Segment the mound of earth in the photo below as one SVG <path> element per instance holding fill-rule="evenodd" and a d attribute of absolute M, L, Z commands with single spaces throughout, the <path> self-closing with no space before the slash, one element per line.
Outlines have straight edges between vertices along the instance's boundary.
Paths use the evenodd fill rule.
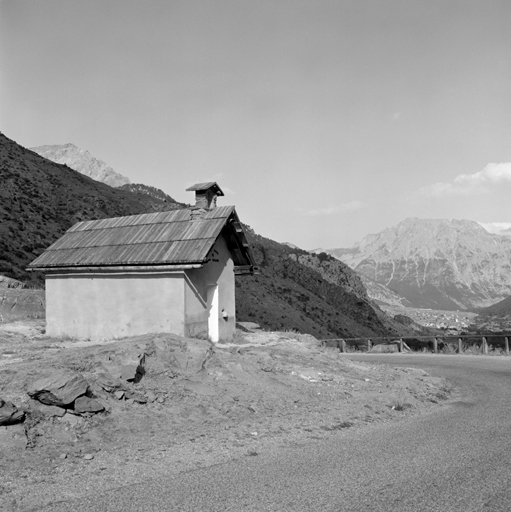
<path fill-rule="evenodd" d="M 431 407 L 447 397 L 444 382 L 421 371 L 355 363 L 345 359 L 338 351 L 324 347 L 312 336 L 278 332 L 239 332 L 234 343 L 213 345 L 204 340 L 187 339 L 171 334 L 148 335 L 99 343 L 45 337 L 41 321 L 0 325 L 0 387 L 3 400 L 11 402 L 27 415 L 24 423 L 0 428 L 0 467 L 3 502 L 18 510 L 38 507 L 55 500 L 84 496 L 149 478 L 218 463 L 242 456 L 255 456 L 262 451 L 336 435 L 348 428 L 357 428 L 369 423 L 394 420 Z M 105 411 L 94 413 L 46 406 L 30 398 L 27 391 L 36 380 L 44 379 L 59 371 L 79 373 L 89 384 L 88 395 L 104 407 Z M 122 372 L 128 364 L 136 366 L 130 377 Z"/>

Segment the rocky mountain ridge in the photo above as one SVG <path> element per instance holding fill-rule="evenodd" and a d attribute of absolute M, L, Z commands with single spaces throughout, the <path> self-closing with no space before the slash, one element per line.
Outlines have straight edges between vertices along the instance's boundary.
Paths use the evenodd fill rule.
<path fill-rule="evenodd" d="M 103 161 L 94 157 L 89 151 L 81 149 L 70 143 L 60 145 L 46 145 L 37 147 L 29 148 L 31 150 L 47 159 L 57 163 L 66 165 L 72 169 L 97 181 L 104 183 L 113 187 L 120 187 L 130 183 L 129 179 L 116 171 Z"/>
<path fill-rule="evenodd" d="M 359 273 L 389 288 L 404 298 L 414 307 L 454 310 L 489 306 L 511 295 L 511 238 L 489 233 L 477 222 L 465 220 L 429 219 L 408 218 L 394 227 L 386 229 L 379 233 L 368 235 L 351 249 L 334 249 L 326 251 L 344 262 Z"/>

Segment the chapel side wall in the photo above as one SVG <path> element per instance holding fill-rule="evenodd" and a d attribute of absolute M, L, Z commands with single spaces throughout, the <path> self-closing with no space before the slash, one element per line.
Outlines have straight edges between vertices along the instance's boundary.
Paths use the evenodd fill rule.
<path fill-rule="evenodd" d="M 116 338 L 161 332 L 169 332 L 184 336 L 184 274 L 180 272 L 163 274 L 118 274 L 46 275 L 46 333 L 50 336 L 68 336 L 80 338 Z"/>
<path fill-rule="evenodd" d="M 207 302 L 209 285 L 218 284 L 219 304 L 218 312 L 219 332 L 219 339 L 227 341 L 234 337 L 236 323 L 235 314 L 235 284 L 234 265 L 225 239 L 220 235 L 210 253 L 208 262 L 201 268 L 186 271 L 187 278 L 185 288 L 185 336 L 208 338 L 208 321 L 210 306 Z M 228 316 L 224 319 L 222 315 L 222 308 Z"/>

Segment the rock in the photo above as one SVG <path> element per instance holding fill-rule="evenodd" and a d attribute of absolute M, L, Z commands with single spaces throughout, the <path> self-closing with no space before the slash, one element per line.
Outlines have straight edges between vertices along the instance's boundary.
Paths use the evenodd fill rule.
<path fill-rule="evenodd" d="M 67 458 L 67 454 L 65 453 L 63 453 L 59 455 L 59 459 L 64 460 Z"/>
<path fill-rule="evenodd" d="M 144 344 L 139 344 L 141 345 L 130 347 L 125 349 L 120 358 L 121 379 L 123 380 L 137 382 L 141 379 L 145 372 L 144 368 L 146 359 L 147 346 Z"/>
<path fill-rule="evenodd" d="M 22 422 L 25 418 L 25 413 L 17 408 L 15 405 L 10 402 L 0 399 L 0 426 L 10 425 Z"/>
<path fill-rule="evenodd" d="M 118 400 L 120 400 L 124 398 L 125 394 L 126 393 L 122 390 L 117 390 L 119 391 L 115 391 L 114 394 Z"/>
<path fill-rule="evenodd" d="M 132 400 L 140 404 L 146 404 L 147 402 L 147 398 L 144 396 L 138 393 L 131 393 L 129 397 Z"/>
<path fill-rule="evenodd" d="M 121 379 L 128 381 L 138 381 L 143 374 L 140 370 L 140 365 L 135 363 L 129 364 L 122 365 L 120 369 L 121 371 Z"/>
<path fill-rule="evenodd" d="M 68 406 L 74 402 L 80 396 L 85 395 L 89 387 L 87 382 L 79 373 L 65 370 L 57 370 L 47 377 L 37 381 L 30 386 L 27 391 L 28 395 L 42 403 L 48 405 L 53 405 L 63 407 Z"/>
<path fill-rule="evenodd" d="M 58 416 L 56 417 L 61 417 L 65 414 L 66 410 L 60 407 L 56 406 L 42 404 L 36 401 L 31 403 L 31 407 L 46 416 L 51 417 Z"/>
<path fill-rule="evenodd" d="M 98 401 L 92 398 L 85 396 L 81 396 L 75 400 L 74 407 L 75 412 L 83 413 L 90 412 L 95 413 L 100 412 L 105 410 L 104 406 Z"/>
<path fill-rule="evenodd" d="M 147 403 L 147 398 L 143 395 L 140 393 L 135 392 L 127 390 L 125 394 L 125 398 L 134 402 L 140 403 L 143 404 Z"/>
<path fill-rule="evenodd" d="M 96 383 L 103 389 L 108 392 L 113 392 L 122 388 L 122 382 L 108 373 L 99 373 L 96 378 Z"/>
<path fill-rule="evenodd" d="M 168 355 L 174 360 L 173 364 L 177 365 L 178 375 L 180 369 L 184 370 L 188 373 L 197 373 L 204 368 L 208 360 L 212 355 L 212 348 L 210 342 L 206 340 L 181 338 L 176 337 L 176 339 L 169 339 L 167 345 Z"/>
<path fill-rule="evenodd" d="M 146 343 L 138 343 L 131 346 L 123 346 L 111 351 L 107 354 L 107 360 L 102 361 L 102 367 L 114 380 L 106 379 L 104 383 L 109 387 L 116 384 L 115 379 L 120 379 L 121 381 L 138 382 L 145 373 L 144 368 L 146 356 L 148 349 Z M 121 384 L 117 389 L 123 386 Z M 98 382 L 99 386 L 102 383 Z"/>
<path fill-rule="evenodd" d="M 94 459 L 94 455 L 92 454 L 85 454 L 83 457 L 83 459 L 87 460 L 91 460 Z"/>
<path fill-rule="evenodd" d="M 100 373 L 105 373 L 114 379 L 120 379 L 121 377 L 121 373 L 120 366 L 113 362 L 109 361 L 105 362 L 103 362 L 101 366 L 106 370 L 106 372 L 102 372 Z"/>

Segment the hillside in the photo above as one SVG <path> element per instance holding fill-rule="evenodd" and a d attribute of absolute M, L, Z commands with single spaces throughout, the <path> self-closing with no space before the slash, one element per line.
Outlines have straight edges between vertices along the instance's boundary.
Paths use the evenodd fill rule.
<path fill-rule="evenodd" d="M 483 333 L 488 332 L 504 332 L 509 333 L 511 330 L 511 296 L 488 307 L 474 310 L 478 315 L 473 320 L 469 328 L 472 332 L 479 332 Z"/>
<path fill-rule="evenodd" d="M 333 249 L 328 252 L 346 263 L 359 273 L 389 288 L 405 299 L 414 307 L 453 310 L 487 306 L 511 295 L 511 238 L 490 234 L 476 222 L 464 220 L 428 219 L 409 218 L 396 226 L 366 237 L 351 249 Z"/>
<path fill-rule="evenodd" d="M 360 277 L 367 291 L 368 296 L 377 304 L 392 306 L 401 306 L 406 307 L 411 306 L 410 302 L 405 298 L 401 296 L 383 284 L 379 283 L 368 277 L 362 274 L 358 274 Z"/>
<path fill-rule="evenodd" d="M 475 311 L 481 316 L 493 316 L 498 317 L 503 316 L 507 316 L 511 315 L 511 296 L 505 299 L 485 308 L 479 309 Z"/>
<path fill-rule="evenodd" d="M 346 264 L 323 252 L 318 254 L 305 253 L 296 247 L 290 246 L 293 249 L 301 251 L 290 254 L 291 259 L 318 272 L 324 280 L 333 284 L 341 287 L 345 290 L 352 293 L 364 301 L 368 301 L 369 299 L 366 289 L 359 275 Z"/>
<path fill-rule="evenodd" d="M 24 267 L 75 223 L 84 220 L 135 214 L 151 211 L 165 210 L 175 206 L 152 196 L 116 189 L 92 179 L 66 166 L 49 161 L 36 153 L 21 146 L 0 133 L 0 226 L 0 275 L 25 281 L 34 279 L 33 275 L 26 272 Z"/>

